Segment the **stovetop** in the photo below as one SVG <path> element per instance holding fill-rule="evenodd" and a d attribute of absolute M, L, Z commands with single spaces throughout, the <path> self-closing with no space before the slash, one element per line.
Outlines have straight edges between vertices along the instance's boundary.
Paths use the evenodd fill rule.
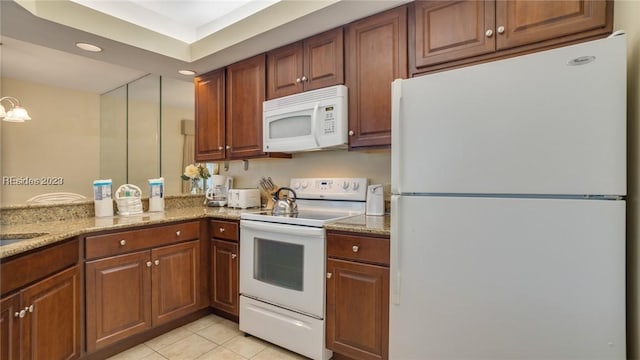
<path fill-rule="evenodd" d="M 367 178 L 295 178 L 290 180 L 290 187 L 296 192 L 298 209 L 297 214 L 276 216 L 269 211 L 245 213 L 241 214 L 241 220 L 249 220 L 305 226 L 321 227 L 325 224 L 349 217 L 363 214 L 365 210 L 365 204 L 367 183 Z M 285 190 L 281 194 L 286 194 Z"/>

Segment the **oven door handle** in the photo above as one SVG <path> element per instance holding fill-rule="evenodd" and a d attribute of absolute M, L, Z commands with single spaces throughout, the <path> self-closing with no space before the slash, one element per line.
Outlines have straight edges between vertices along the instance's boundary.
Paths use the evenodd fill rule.
<path fill-rule="evenodd" d="M 260 231 L 275 232 L 285 232 L 289 235 L 308 236 L 323 236 L 325 231 L 324 228 L 320 228 L 274 223 L 246 220 L 241 220 L 241 228 L 244 228 L 248 230 Z"/>

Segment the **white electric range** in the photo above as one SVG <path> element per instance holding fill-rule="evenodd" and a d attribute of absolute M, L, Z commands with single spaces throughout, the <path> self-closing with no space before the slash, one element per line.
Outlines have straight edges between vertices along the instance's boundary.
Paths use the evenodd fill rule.
<path fill-rule="evenodd" d="M 298 211 L 297 215 L 277 216 L 271 215 L 270 211 L 242 214 L 240 224 L 240 330 L 311 358 L 322 360 L 329 359 L 333 353 L 325 348 L 325 267 L 326 245 L 325 224 L 349 217 L 363 214 L 365 210 L 367 178 L 305 178 L 291 180 L 290 186 L 297 194 Z"/>

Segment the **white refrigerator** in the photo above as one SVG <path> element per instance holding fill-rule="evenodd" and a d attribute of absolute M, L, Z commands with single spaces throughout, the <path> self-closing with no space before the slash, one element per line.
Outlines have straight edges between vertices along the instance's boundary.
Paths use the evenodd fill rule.
<path fill-rule="evenodd" d="M 390 360 L 457 359 L 622 359 L 626 358 L 625 307 L 626 90 L 626 37 L 622 35 L 543 52 L 392 82 L 392 182 L 390 340 L 389 356 Z"/>

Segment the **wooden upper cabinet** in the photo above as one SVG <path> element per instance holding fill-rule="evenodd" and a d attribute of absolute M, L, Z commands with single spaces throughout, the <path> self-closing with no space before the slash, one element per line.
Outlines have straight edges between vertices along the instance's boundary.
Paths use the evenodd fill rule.
<path fill-rule="evenodd" d="M 212 161 L 225 159 L 225 69 L 219 69 L 200 76 L 194 79 L 195 87 L 195 161 Z M 191 129 L 185 129 L 186 132 Z"/>
<path fill-rule="evenodd" d="M 226 97 L 226 112 L 227 116 L 226 139 L 226 159 L 244 159 L 264 155 L 262 147 L 263 140 L 262 136 L 262 104 L 265 99 L 266 65 L 266 57 L 264 53 L 227 66 Z"/>
<path fill-rule="evenodd" d="M 355 22 L 346 26 L 345 46 L 346 56 L 346 84 L 349 90 L 349 149 L 368 147 L 380 147 L 391 146 L 391 84 L 394 79 L 407 77 L 407 8 L 403 6 Z"/>
<path fill-rule="evenodd" d="M 268 79 L 267 98 L 271 99 L 293 94 L 303 91 L 321 88 L 328 86 L 344 83 L 344 70 L 343 29 L 340 27 L 314 36 L 304 40 L 270 51 L 267 55 Z"/>
<path fill-rule="evenodd" d="M 541 41 L 580 33 L 586 37 L 591 31 L 596 35 L 602 33 L 610 32 L 612 28 L 612 21 L 608 20 L 608 12 L 612 12 L 613 2 L 609 2 L 602 0 L 571 0 L 567 1 L 496 1 L 496 15 L 497 49 L 504 49 L 533 43 Z"/>
<path fill-rule="evenodd" d="M 613 1 L 593 0 L 542 1 L 538 0 L 486 0 L 436 1 L 416 1 L 410 5 L 409 26 L 409 53 L 410 70 L 412 74 L 469 63 L 544 49 L 576 41 L 604 36 L 611 32 L 613 20 Z"/>
<path fill-rule="evenodd" d="M 494 28 L 495 20 L 495 3 L 490 1 L 466 0 L 464 1 L 417 1 L 411 5 L 411 41 L 414 45 L 414 66 L 418 68 L 495 51 L 495 43 L 492 29 L 491 36 L 487 36 L 487 31 Z"/>

